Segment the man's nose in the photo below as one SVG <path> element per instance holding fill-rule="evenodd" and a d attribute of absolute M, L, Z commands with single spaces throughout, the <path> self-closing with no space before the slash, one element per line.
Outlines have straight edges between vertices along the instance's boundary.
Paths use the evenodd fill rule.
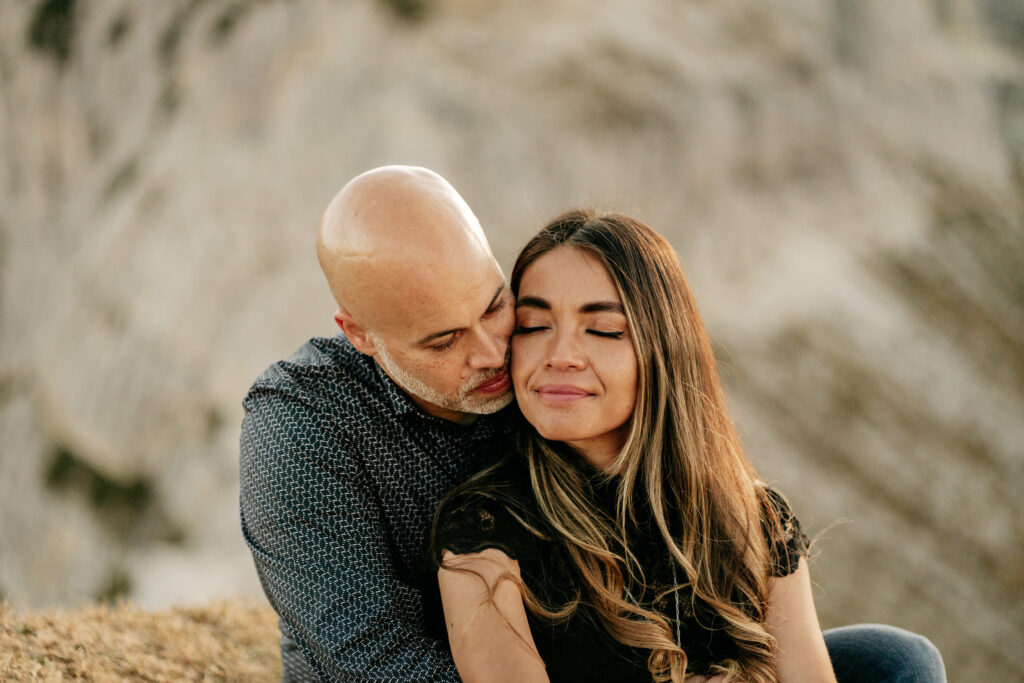
<path fill-rule="evenodd" d="M 476 338 L 477 346 L 470 358 L 469 363 L 473 369 L 491 369 L 504 367 L 507 353 L 507 340 L 500 335 L 494 335 L 480 327 L 476 332 Z"/>

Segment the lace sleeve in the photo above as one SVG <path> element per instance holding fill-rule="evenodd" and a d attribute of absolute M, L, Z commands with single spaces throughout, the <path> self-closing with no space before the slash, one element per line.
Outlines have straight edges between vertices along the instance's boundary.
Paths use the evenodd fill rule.
<path fill-rule="evenodd" d="M 785 498 L 780 492 L 770 487 L 765 487 L 771 507 L 779 523 L 779 533 L 771 532 L 771 524 L 767 525 L 768 537 L 772 563 L 771 576 L 779 578 L 787 576 L 797 571 L 800 556 L 807 556 L 810 543 L 799 522 Z"/>
<path fill-rule="evenodd" d="M 535 538 L 501 502 L 479 495 L 458 497 L 448 503 L 440 512 L 438 519 L 437 546 L 440 551 L 449 550 L 456 554 L 479 552 L 488 548 L 500 549 L 513 559 L 522 559 L 536 554 Z"/>

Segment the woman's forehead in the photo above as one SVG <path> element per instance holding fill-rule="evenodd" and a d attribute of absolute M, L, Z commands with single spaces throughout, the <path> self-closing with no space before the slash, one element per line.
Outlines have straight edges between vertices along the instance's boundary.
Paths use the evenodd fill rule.
<path fill-rule="evenodd" d="M 621 303 L 617 288 L 607 269 L 598 257 L 585 250 L 568 246 L 560 246 L 540 256 L 524 270 L 518 292 L 520 299 L 527 296 L 540 296 L 549 301 L 574 301 L 579 303 L 591 301 L 613 301 Z"/>

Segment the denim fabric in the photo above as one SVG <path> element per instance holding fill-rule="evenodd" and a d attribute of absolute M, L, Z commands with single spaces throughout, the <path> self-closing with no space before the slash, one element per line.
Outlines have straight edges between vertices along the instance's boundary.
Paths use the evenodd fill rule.
<path fill-rule="evenodd" d="M 824 634 L 826 645 L 839 683 L 945 683 L 946 677 L 941 653 L 927 638 L 900 628 L 878 624 L 861 624 L 826 630 Z M 286 668 L 282 683 L 302 683 L 318 680 L 311 672 L 301 675 L 303 661 L 290 671 Z M 295 648 L 294 654 L 302 657 Z"/>
<path fill-rule="evenodd" d="M 825 642 L 839 683 L 945 683 L 946 675 L 941 655 L 937 648 L 925 637 L 896 627 L 878 624 L 860 624 L 831 629 L 824 632 Z"/>

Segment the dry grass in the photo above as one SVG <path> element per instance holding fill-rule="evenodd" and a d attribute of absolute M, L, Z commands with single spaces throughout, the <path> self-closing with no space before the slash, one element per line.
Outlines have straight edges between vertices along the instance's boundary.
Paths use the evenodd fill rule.
<path fill-rule="evenodd" d="M 110 607 L 100 606 L 40 613 L 19 613 L 8 605 L 0 605 L 0 680 L 32 681 L 91 680 L 106 681 L 280 681 L 281 673 L 276 616 L 268 606 L 238 601 L 219 601 L 206 606 L 151 612 L 127 604 Z"/>

